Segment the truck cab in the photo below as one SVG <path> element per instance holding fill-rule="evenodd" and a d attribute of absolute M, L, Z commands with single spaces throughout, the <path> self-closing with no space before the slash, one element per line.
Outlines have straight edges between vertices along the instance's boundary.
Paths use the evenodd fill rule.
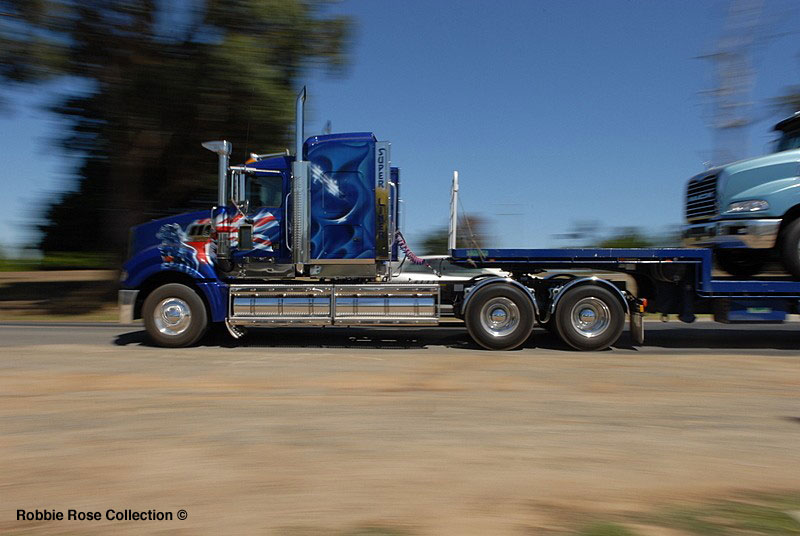
<path fill-rule="evenodd" d="M 224 140 L 206 142 L 202 146 L 218 155 L 218 203 L 206 211 L 179 215 L 142 224 L 131 230 L 130 255 L 123 268 L 120 302 L 123 321 L 142 317 L 151 340 L 161 346 L 186 346 L 199 340 L 209 323 L 224 322 L 233 336 L 241 336 L 246 326 L 305 325 L 413 325 L 439 322 L 439 285 L 418 283 L 391 285 L 392 265 L 398 254 L 396 239 L 399 215 L 399 169 L 391 166 L 390 144 L 367 131 L 304 137 L 303 126 L 304 89 L 298 97 L 295 152 L 253 156 L 242 164 L 230 165 L 231 144 Z"/>
<path fill-rule="evenodd" d="M 721 268 L 732 275 L 745 277 L 758 274 L 769 260 L 779 259 L 793 277 L 800 279 L 800 185 L 800 111 L 792 116 L 776 124 L 774 128 L 779 134 L 772 153 L 764 156 L 740 161 L 706 171 L 690 179 L 686 189 L 684 244 L 688 246 L 710 247 L 714 249 L 716 261 Z"/>

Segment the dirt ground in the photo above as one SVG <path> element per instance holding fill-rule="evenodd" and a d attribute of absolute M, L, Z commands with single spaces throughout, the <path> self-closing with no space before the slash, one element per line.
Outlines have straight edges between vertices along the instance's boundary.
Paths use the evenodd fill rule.
<path fill-rule="evenodd" d="M 105 270 L 63 270 L 57 271 L 0 272 L 0 321 L 114 321 L 119 317 L 116 305 L 119 275 L 117 271 Z"/>
<path fill-rule="evenodd" d="M 30 341 L 0 346 L 0 534 L 122 534 L 170 532 L 180 534 L 355 534 L 360 527 L 379 527 L 387 534 L 550 534 L 597 515 L 644 510 L 660 504 L 725 497 L 743 491 L 798 490 L 800 484 L 800 359 L 795 355 L 696 355 L 678 350 L 661 354 L 579 353 L 542 349 L 495 353 L 440 344 L 415 347 L 272 347 L 265 345 L 164 350 L 129 344 L 61 342 L 56 331 L 32 333 Z M 16 509 L 187 511 L 186 521 L 15 521 Z"/>

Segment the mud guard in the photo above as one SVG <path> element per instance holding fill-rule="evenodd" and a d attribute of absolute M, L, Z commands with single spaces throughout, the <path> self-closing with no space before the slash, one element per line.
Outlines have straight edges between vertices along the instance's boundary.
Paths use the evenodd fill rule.
<path fill-rule="evenodd" d="M 643 345 L 645 337 L 644 330 L 644 322 L 643 320 L 644 314 L 642 313 L 631 311 L 629 318 L 630 335 L 634 345 L 639 346 Z"/>

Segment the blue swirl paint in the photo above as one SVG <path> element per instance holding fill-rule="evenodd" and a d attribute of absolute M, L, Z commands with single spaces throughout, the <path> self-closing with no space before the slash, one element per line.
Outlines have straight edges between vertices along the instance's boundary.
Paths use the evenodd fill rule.
<path fill-rule="evenodd" d="M 307 153 L 310 164 L 311 216 L 310 238 L 312 259 L 354 259 L 375 257 L 375 200 L 374 157 L 375 139 L 370 133 L 346 139 L 328 139 L 324 137 L 312 138 L 307 146 Z"/>

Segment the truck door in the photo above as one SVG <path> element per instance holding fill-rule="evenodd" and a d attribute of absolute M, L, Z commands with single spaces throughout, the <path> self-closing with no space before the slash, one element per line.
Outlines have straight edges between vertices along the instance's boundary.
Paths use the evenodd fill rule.
<path fill-rule="evenodd" d="M 234 225 L 237 229 L 246 224 L 252 225 L 252 248 L 245 244 L 236 244 L 234 258 L 250 257 L 251 261 L 266 260 L 279 263 L 287 260 L 290 256 L 286 246 L 284 222 L 286 211 L 288 175 L 284 170 L 266 170 L 249 175 L 245 181 L 242 211 L 237 217 Z"/>

